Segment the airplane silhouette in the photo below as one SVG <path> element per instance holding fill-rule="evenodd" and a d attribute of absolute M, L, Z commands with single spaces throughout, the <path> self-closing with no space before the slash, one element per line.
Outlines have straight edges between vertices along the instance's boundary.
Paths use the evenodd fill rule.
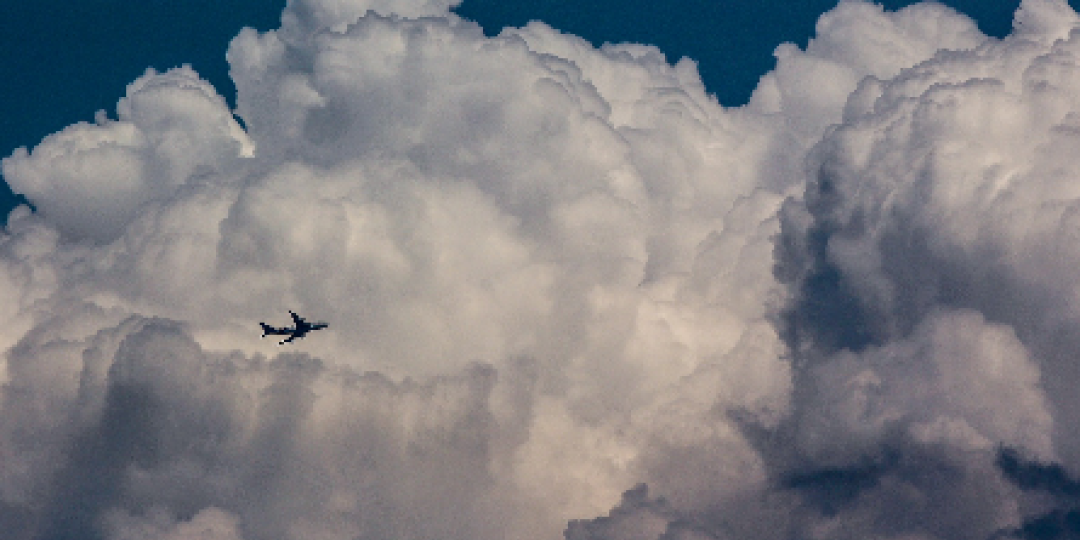
<path fill-rule="evenodd" d="M 263 330 L 262 339 L 269 335 L 287 335 L 288 337 L 279 343 L 280 346 L 298 339 L 302 339 L 308 332 L 329 327 L 326 323 L 321 322 L 311 323 L 307 321 L 302 317 L 290 310 L 289 312 L 294 322 L 294 327 L 275 327 L 263 322 L 259 323 Z"/>

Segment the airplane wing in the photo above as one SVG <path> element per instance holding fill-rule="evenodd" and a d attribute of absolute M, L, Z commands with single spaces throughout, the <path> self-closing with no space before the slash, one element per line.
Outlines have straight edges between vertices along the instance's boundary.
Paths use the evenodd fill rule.
<path fill-rule="evenodd" d="M 289 312 L 294 322 L 294 324 L 298 326 L 303 324 L 305 322 L 304 318 L 298 315 L 294 312 L 290 310 Z"/>
<path fill-rule="evenodd" d="M 290 329 L 285 328 L 281 328 L 275 327 L 263 322 L 259 322 L 263 332 L 262 337 L 269 335 L 287 335 L 291 333 Z"/>

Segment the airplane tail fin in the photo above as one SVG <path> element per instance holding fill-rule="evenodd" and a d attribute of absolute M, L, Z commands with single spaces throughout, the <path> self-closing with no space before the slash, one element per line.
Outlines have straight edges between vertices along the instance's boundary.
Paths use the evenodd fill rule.
<path fill-rule="evenodd" d="M 263 331 L 262 337 L 264 338 L 268 335 L 273 334 L 275 329 L 271 326 L 263 322 L 259 322 L 260 325 Z"/>

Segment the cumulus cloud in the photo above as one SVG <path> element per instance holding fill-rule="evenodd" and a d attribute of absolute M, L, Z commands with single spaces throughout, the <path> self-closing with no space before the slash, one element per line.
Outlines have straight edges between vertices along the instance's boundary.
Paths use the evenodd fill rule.
<path fill-rule="evenodd" d="M 127 95 L 117 106 L 118 120 L 111 120 L 99 113 L 96 124 L 79 123 L 49 137 L 35 148 L 32 155 L 21 149 L 4 162 L 4 176 L 13 189 L 29 197 L 57 230 L 73 238 L 104 242 L 115 239 L 141 211 L 144 205 L 172 194 L 181 186 L 207 176 L 217 176 L 235 166 L 229 162 L 251 152 L 250 141 L 227 108 L 223 98 L 191 69 L 186 66 L 160 75 L 151 70 L 129 86 Z"/>
<path fill-rule="evenodd" d="M 1078 17 L 1062 1 L 1025 0 L 1010 37 L 987 39 L 964 15 L 930 3 L 893 12 L 852 0 L 825 14 L 806 50 L 784 44 L 748 106 L 724 110 L 704 89 L 691 59 L 669 64 L 660 50 L 646 45 L 592 45 L 538 22 L 486 38 L 478 26 L 448 12 L 456 3 L 295 0 L 286 7 L 280 30 L 240 32 L 227 52 L 238 94 L 236 111 L 189 67 L 147 73 L 130 85 L 115 114 L 68 128 L 3 160 L 4 178 L 36 206 L 14 212 L 0 242 L 0 528 L 16 539 L 187 540 L 470 538 L 669 539 L 744 538 L 1045 538 L 1070 534 L 1080 460 L 1073 352 L 1080 343 L 1076 291 L 1074 141 L 1078 128 Z M 331 324 L 285 351 L 259 338 L 258 320 L 280 324 L 289 308 Z"/>

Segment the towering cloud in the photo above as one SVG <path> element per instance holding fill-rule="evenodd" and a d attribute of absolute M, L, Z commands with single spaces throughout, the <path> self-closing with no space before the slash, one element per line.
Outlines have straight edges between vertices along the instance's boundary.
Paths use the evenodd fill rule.
<path fill-rule="evenodd" d="M 486 38 L 479 27 L 448 12 L 455 2 L 290 1 L 277 31 L 239 33 L 227 52 L 238 91 L 236 112 L 190 68 L 148 73 L 130 85 L 116 112 L 66 129 L 2 161 L 4 178 L 37 208 L 16 210 L 0 242 L 0 528 L 16 540 L 505 539 L 1053 538 L 1074 535 L 1080 458 L 1078 373 L 1072 352 L 1080 348 L 1080 313 L 1070 272 L 1076 266 L 1076 134 L 1080 132 L 1080 19 L 1060 0 L 1025 0 L 1011 36 L 985 38 L 964 15 L 930 3 L 892 13 L 859 1 L 844 2 L 823 16 L 807 50 L 784 44 L 748 106 L 725 110 L 705 91 L 689 58 L 670 65 L 660 50 L 642 45 L 593 46 L 538 22 Z M 258 339 L 258 321 L 283 322 L 289 307 L 332 325 L 286 352 Z"/>

